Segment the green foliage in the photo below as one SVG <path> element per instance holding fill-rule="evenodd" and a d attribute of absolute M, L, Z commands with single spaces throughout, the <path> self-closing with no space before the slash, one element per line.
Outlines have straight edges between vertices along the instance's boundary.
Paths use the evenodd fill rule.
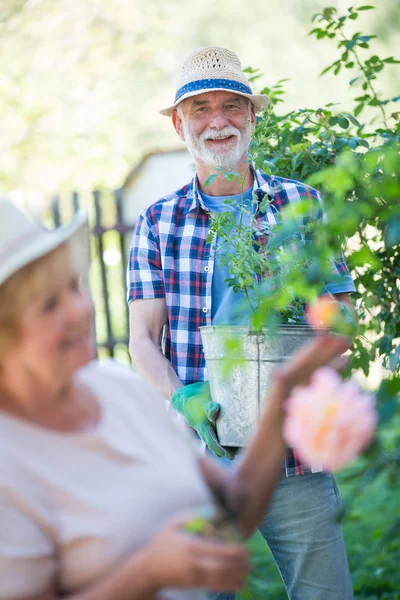
<path fill-rule="evenodd" d="M 386 68 L 400 64 L 393 56 L 382 57 L 372 50 L 376 35 L 347 34 L 347 26 L 358 18 L 360 13 L 375 8 L 366 5 L 349 8 L 344 16 L 339 16 L 334 7 L 329 7 L 313 17 L 314 29 L 309 33 L 323 42 L 327 40 L 336 45 L 338 56 L 322 73 L 336 76 L 343 70 L 348 70 L 354 103 L 354 111 L 342 112 L 333 104 L 315 108 L 300 108 L 281 115 L 277 110 L 282 102 L 284 80 L 263 90 L 271 99 L 270 105 L 262 114 L 252 139 L 251 161 L 268 173 L 306 182 L 321 191 L 328 218 L 322 225 L 315 217 L 315 209 L 308 200 L 300 203 L 296 215 L 283 215 L 282 223 L 271 231 L 262 232 L 270 239 L 258 247 L 253 240 L 222 215 L 214 228 L 219 237 L 234 245 L 238 253 L 231 271 L 233 288 L 252 287 L 250 269 L 259 275 L 270 269 L 271 256 L 279 259 L 262 289 L 265 300 L 256 305 L 254 322 L 261 325 L 276 307 L 288 319 L 293 298 L 312 299 L 329 278 L 329 259 L 342 248 L 357 288 L 355 299 L 360 322 L 359 336 L 355 339 L 349 371 L 361 371 L 368 376 L 372 361 L 379 361 L 388 372 L 376 393 L 380 421 L 375 441 L 362 458 L 341 474 L 340 481 L 345 493 L 344 527 L 357 599 L 372 598 L 398 599 L 400 586 L 398 563 L 400 521 L 398 516 L 400 476 L 400 138 L 399 112 L 395 107 L 400 97 L 385 98 L 378 90 L 378 78 Z M 240 598 L 283 598 L 282 586 L 268 585 L 257 579 L 257 571 Z M 312 216 L 303 233 L 312 241 L 312 245 L 293 244 L 294 223 L 311 209 Z M 283 269 L 274 270 L 280 260 Z M 261 256 L 257 259 L 251 247 Z"/>
<path fill-rule="evenodd" d="M 321 250 L 328 247 L 332 253 L 337 250 L 338 239 L 345 241 L 346 257 L 358 288 L 357 303 L 361 324 L 353 357 L 353 367 L 361 368 L 368 375 L 370 361 L 381 357 L 385 367 L 397 373 L 400 366 L 399 340 L 400 336 L 400 314 L 396 309 L 400 304 L 400 160 L 399 151 L 400 129 L 397 112 L 393 112 L 388 116 L 391 103 L 399 102 L 400 97 L 385 98 L 375 89 L 375 81 L 386 66 L 400 63 L 391 56 L 382 58 L 375 54 L 365 56 L 375 35 L 364 35 L 359 32 L 350 37 L 346 35 L 346 22 L 357 19 L 359 11 L 372 10 L 372 6 L 362 6 L 358 8 L 350 7 L 345 16 L 338 16 L 335 8 L 331 7 L 314 16 L 313 21 L 318 25 L 310 33 L 320 39 L 327 38 L 335 41 L 340 56 L 322 72 L 337 75 L 343 67 L 355 73 L 350 81 L 351 89 L 362 88 L 362 95 L 356 91 L 354 113 L 334 112 L 334 106 L 300 109 L 278 116 L 276 108 L 282 101 L 282 80 L 272 87 L 263 89 L 271 98 L 271 104 L 258 123 L 252 146 L 252 158 L 256 165 L 273 174 L 308 182 L 322 191 L 328 215 L 328 226 L 314 228 L 314 245 L 318 239 L 316 256 L 308 256 L 308 262 L 321 278 L 324 274 L 327 255 L 321 257 Z M 378 113 L 368 122 L 360 121 L 366 107 Z"/>

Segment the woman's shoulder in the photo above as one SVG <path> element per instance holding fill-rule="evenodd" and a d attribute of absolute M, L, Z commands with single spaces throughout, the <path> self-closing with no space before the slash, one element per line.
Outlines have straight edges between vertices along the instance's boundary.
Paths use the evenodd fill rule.
<path fill-rule="evenodd" d="M 130 366 L 122 364 L 111 358 L 108 358 L 104 360 L 95 359 L 91 361 L 86 365 L 80 369 L 79 373 L 90 374 L 100 374 L 104 373 L 112 375 L 114 373 L 124 373 L 135 374 L 135 371 Z"/>
<path fill-rule="evenodd" d="M 158 390 L 154 386 L 131 367 L 120 363 L 112 359 L 108 359 L 103 361 L 94 360 L 79 371 L 78 377 L 89 384 L 101 389 L 105 393 L 112 398 L 113 390 L 119 398 L 120 396 L 117 391 L 126 393 L 132 401 L 140 402 L 142 399 L 147 401 L 151 400 L 164 406 L 165 400 Z"/>
<path fill-rule="evenodd" d="M 80 369 L 78 373 L 78 377 L 86 379 L 98 379 L 121 380 L 132 385 L 139 384 L 142 378 L 132 367 L 120 363 L 113 359 L 110 358 L 105 360 L 101 360 L 95 359 Z"/>
<path fill-rule="evenodd" d="M 182 418 L 172 410 L 170 404 L 152 383 L 147 380 L 131 367 L 119 363 L 112 359 L 102 361 L 93 361 L 81 370 L 80 377 L 94 390 L 99 392 L 105 404 L 112 407 L 113 413 L 118 412 L 121 416 L 125 416 L 128 420 L 141 414 L 146 419 L 150 419 L 154 425 L 163 423 L 163 427 L 171 427 L 174 432 L 178 430 L 181 435 L 187 436 L 186 425 L 181 423 Z"/>

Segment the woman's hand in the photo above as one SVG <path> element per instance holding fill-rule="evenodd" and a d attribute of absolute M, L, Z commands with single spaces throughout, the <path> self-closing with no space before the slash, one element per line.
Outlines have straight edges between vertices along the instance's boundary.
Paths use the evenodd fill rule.
<path fill-rule="evenodd" d="M 245 547 L 239 544 L 227 544 L 211 538 L 199 537 L 184 532 L 184 526 L 188 519 L 176 520 L 164 527 L 154 540 L 146 547 L 143 564 L 148 571 L 149 580 L 154 583 L 154 591 L 166 588 L 186 587 L 216 590 L 226 592 L 235 590 L 244 586 L 246 578 L 250 571 L 250 565 Z"/>

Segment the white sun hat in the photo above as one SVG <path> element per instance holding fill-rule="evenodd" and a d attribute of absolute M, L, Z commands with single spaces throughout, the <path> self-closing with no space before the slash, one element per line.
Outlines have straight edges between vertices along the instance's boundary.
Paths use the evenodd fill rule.
<path fill-rule="evenodd" d="M 72 242 L 73 254 L 80 257 L 80 262 L 88 262 L 88 235 L 87 214 L 81 210 L 67 225 L 53 229 L 48 229 L 39 221 L 35 220 L 19 209 L 8 199 L 0 198 L 0 285 L 2 285 L 6 280 L 23 267 L 50 252 L 69 240 Z"/>
<path fill-rule="evenodd" d="M 244 73 L 239 59 L 235 53 L 223 47 L 211 46 L 196 49 L 185 59 L 182 69 L 174 102 L 172 105 L 159 111 L 162 115 L 171 116 L 177 105 L 185 99 L 203 93 L 213 91 L 227 91 L 236 93 L 249 99 L 252 103 L 256 112 L 268 105 L 269 99 L 267 95 L 261 94 L 253 94 L 249 81 Z"/>

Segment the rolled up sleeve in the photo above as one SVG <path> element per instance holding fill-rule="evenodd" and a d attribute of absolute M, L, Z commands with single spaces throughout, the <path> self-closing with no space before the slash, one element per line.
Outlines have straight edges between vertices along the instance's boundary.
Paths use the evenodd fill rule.
<path fill-rule="evenodd" d="M 149 222 L 149 218 L 146 213 L 142 213 L 139 218 L 134 231 L 131 244 L 129 261 L 127 271 L 127 302 L 129 303 L 136 299 L 164 297 L 165 293 L 160 250 L 158 238 L 154 225 Z"/>

